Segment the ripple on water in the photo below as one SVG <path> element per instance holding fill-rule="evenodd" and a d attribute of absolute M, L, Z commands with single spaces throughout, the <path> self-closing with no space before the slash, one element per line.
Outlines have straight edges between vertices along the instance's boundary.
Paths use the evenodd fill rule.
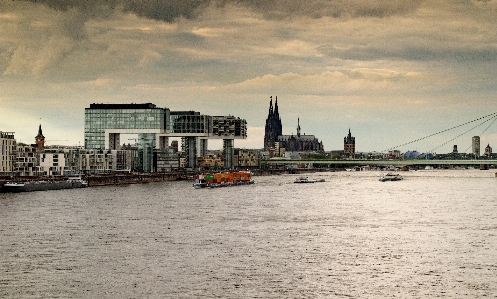
<path fill-rule="evenodd" d="M 256 177 L 256 185 L 227 188 L 194 190 L 189 182 L 174 182 L 15 194 L 0 194 L 0 248 L 2 252 L 0 286 L 0 298 L 32 298 L 49 297 L 72 298 L 190 298 L 194 297 L 215 298 L 347 298 L 442 297 L 453 298 L 494 296 L 497 292 L 497 250 L 496 180 L 486 171 L 455 171 L 405 172 L 403 181 L 384 183 L 378 181 L 379 172 L 326 173 L 308 174 L 327 180 L 318 184 L 293 184 L 295 175 Z"/>

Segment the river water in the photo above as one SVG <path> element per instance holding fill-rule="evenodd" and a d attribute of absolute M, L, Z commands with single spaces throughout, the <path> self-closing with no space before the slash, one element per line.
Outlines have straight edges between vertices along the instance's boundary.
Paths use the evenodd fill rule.
<path fill-rule="evenodd" d="M 310 178 L 327 179 L 324 183 L 294 184 L 295 175 L 255 177 L 255 185 L 213 189 L 193 189 L 190 182 L 169 182 L 0 195 L 0 298 L 436 298 L 476 298 L 497 297 L 497 180 L 493 171 L 467 170 L 403 171 L 404 181 L 379 183 L 380 172 L 335 172 L 307 174 Z"/>

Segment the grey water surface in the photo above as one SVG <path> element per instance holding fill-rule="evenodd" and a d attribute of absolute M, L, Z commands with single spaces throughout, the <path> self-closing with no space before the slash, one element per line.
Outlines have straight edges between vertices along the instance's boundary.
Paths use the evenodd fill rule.
<path fill-rule="evenodd" d="M 293 184 L 296 175 L 255 177 L 255 185 L 210 189 L 193 189 L 190 182 L 169 182 L 0 195 L 0 298 L 437 298 L 495 298 L 497 294 L 497 179 L 492 171 L 468 170 L 402 171 L 405 180 L 396 182 L 379 182 L 380 172 L 332 172 L 307 174 L 310 178 L 323 179 L 327 182 L 311 184 Z"/>

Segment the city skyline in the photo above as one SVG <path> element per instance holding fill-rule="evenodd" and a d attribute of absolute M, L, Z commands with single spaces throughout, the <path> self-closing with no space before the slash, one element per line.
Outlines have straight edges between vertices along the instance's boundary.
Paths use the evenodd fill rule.
<path fill-rule="evenodd" d="M 497 84 L 496 1 L 411 1 L 405 4 L 388 1 L 270 1 L 189 1 L 147 1 L 115 0 L 103 4 L 95 0 L 72 2 L 42 0 L 38 1 L 0 1 L 0 131 L 15 132 L 17 141 L 32 144 L 40 122 L 48 144 L 84 145 L 84 109 L 95 103 L 151 103 L 174 110 L 194 110 L 206 115 L 234 115 L 248 121 L 248 139 L 235 142 L 235 147 L 263 148 L 265 118 L 270 96 L 277 96 L 284 134 L 295 134 L 299 117 L 302 133 L 315 134 L 323 143 L 326 151 L 343 149 L 343 139 L 350 129 L 356 140 L 356 151 L 382 151 L 477 119 L 496 112 Z M 481 135 L 481 145 L 497 147 L 497 124 L 488 116 L 488 123 L 476 122 L 398 149 L 449 153 L 456 144 L 460 152 L 471 152 L 471 137 Z M 222 147 L 212 142 L 214 148 Z"/>

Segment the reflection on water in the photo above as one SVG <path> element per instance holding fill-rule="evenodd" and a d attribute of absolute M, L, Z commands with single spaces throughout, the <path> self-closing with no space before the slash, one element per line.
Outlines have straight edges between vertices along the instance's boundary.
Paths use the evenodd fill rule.
<path fill-rule="evenodd" d="M 397 182 L 379 182 L 380 172 L 342 172 L 309 174 L 310 178 L 325 178 L 327 182 L 316 184 L 294 184 L 295 175 L 255 177 L 256 185 L 214 189 L 193 189 L 190 182 L 173 182 L 14 194 L 0 194 L 0 248 L 2 253 L 0 283 L 0 298 L 309 298 L 350 297 L 381 298 L 440 297 L 453 298 L 495 296 L 497 289 L 497 181 L 492 171 L 465 170 L 451 171 L 434 171 L 403 172 L 404 180 Z"/>

